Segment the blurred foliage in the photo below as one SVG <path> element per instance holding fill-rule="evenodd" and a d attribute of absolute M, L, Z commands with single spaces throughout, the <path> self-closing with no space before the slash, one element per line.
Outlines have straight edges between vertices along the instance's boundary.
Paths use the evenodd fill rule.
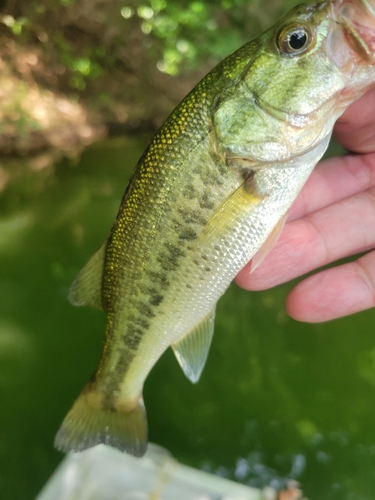
<path fill-rule="evenodd" d="M 295 0 L 182 0 L 177 3 L 165 0 L 113 0 L 107 3 L 100 0 L 45 0 L 41 2 L 24 0 L 4 1 L 0 3 L 0 35 L 11 37 L 20 45 L 37 50 L 42 63 L 40 68 L 32 68 L 37 82 L 63 90 L 74 91 L 78 97 L 86 93 L 96 97 L 97 105 L 107 107 L 111 100 L 119 100 L 111 81 L 126 73 L 141 78 L 149 75 L 155 83 L 153 71 L 158 67 L 159 72 L 175 75 L 203 67 L 205 71 L 224 57 L 267 27 L 281 14 L 295 4 Z M 150 66 L 150 71 L 145 73 L 144 66 Z M 122 85 L 122 95 L 126 94 Z"/>
<path fill-rule="evenodd" d="M 123 0 L 107 2 L 99 0 L 46 0 L 42 3 L 33 1 L 7 2 L 3 9 L 5 13 L 0 18 L 0 22 L 12 31 L 15 36 L 37 39 L 46 48 L 59 49 L 60 61 L 64 67 L 73 73 L 69 83 L 72 87 L 81 90 L 86 86 L 87 80 L 99 77 L 107 67 L 115 64 L 115 54 L 107 52 L 108 43 L 126 44 L 132 31 L 139 29 L 147 36 L 144 44 L 149 50 L 157 40 L 157 51 L 162 58 L 158 61 L 158 69 L 174 75 L 184 69 L 190 69 L 207 59 L 215 62 L 240 46 L 256 34 L 270 25 L 278 15 L 293 6 L 296 2 L 292 0 L 249 0 L 222 0 L 218 2 L 211 0 L 183 0 L 177 3 L 160 0 L 131 0 L 125 4 Z M 87 44 L 79 50 L 75 43 L 79 34 L 83 36 L 91 35 L 102 40 L 101 44 Z"/>
<path fill-rule="evenodd" d="M 102 134 L 101 124 L 106 124 L 114 132 L 150 131 L 159 127 L 170 112 L 203 75 L 222 59 L 265 29 L 278 17 L 293 6 L 299 0 L 182 0 L 177 3 L 165 0 L 46 0 L 39 2 L 32 0 L 0 0 L 0 89 L 5 89 L 0 95 L 0 123 L 5 124 L 0 132 L 0 152 L 23 154 L 55 147 L 67 149 L 89 142 Z M 79 126 L 75 126 L 76 116 L 80 116 Z M 178 76 L 178 85 L 172 80 Z"/>
<path fill-rule="evenodd" d="M 162 42 L 162 57 L 157 64 L 159 70 L 175 75 L 183 69 L 192 69 L 204 61 L 208 60 L 213 64 L 235 50 L 251 38 L 271 24 L 280 12 L 291 7 L 294 2 L 277 0 L 262 2 L 258 0 L 247 1 L 243 0 L 222 0 L 218 2 L 212 1 L 183 0 L 177 4 L 163 0 L 152 0 L 139 6 L 136 10 L 129 6 L 124 6 L 121 10 L 122 15 L 127 19 L 134 14 L 142 19 L 141 28 L 143 33 L 152 35 Z"/>

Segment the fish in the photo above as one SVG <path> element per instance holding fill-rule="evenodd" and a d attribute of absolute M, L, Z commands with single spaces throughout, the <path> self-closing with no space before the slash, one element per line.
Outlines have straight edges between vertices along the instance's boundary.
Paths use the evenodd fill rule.
<path fill-rule="evenodd" d="M 153 138 L 138 162 L 121 202 L 117 217 L 107 239 L 78 275 L 70 291 L 70 301 L 78 306 L 91 305 L 103 310 L 107 316 L 104 344 L 98 368 L 70 409 L 57 434 L 54 445 L 63 452 L 81 451 L 102 443 L 140 457 L 147 449 L 148 429 L 142 390 L 147 374 L 170 345 L 184 373 L 191 382 L 198 382 L 206 361 L 213 334 L 216 303 L 239 271 L 251 260 L 253 270 L 259 265 L 277 240 L 289 209 L 327 147 L 335 121 L 351 103 L 375 85 L 375 0 L 333 0 L 298 5 L 259 36 L 231 54 L 206 75 L 174 110 Z"/>

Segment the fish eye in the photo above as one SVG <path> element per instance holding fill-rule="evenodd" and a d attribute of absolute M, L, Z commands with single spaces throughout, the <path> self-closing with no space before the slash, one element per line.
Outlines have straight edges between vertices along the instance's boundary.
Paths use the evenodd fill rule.
<path fill-rule="evenodd" d="M 294 24 L 284 28 L 279 32 L 277 40 L 277 44 L 280 51 L 291 56 L 297 55 L 301 54 L 305 52 L 312 46 L 314 39 L 312 31 L 306 26 L 302 24 Z"/>

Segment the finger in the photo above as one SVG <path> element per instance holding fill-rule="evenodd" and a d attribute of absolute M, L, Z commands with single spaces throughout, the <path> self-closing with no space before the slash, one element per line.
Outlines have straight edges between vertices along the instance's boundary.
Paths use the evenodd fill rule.
<path fill-rule="evenodd" d="M 372 249 L 375 245 L 375 188 L 341 201 L 293 222 L 287 224 L 276 246 L 256 271 L 250 274 L 250 263 L 243 269 L 236 278 L 236 282 L 245 289 L 254 290 L 259 290 L 272 287 L 306 273 L 312 270 L 344 257 Z"/>
<path fill-rule="evenodd" d="M 375 151 L 375 88 L 365 94 L 362 98 L 352 104 L 338 120 L 334 129 L 334 135 L 338 142 L 350 151 L 360 153 L 369 153 Z"/>
<path fill-rule="evenodd" d="M 291 208 L 288 215 L 288 221 L 294 220 L 319 209 L 360 192 L 375 186 L 375 153 L 367 155 L 347 155 L 330 159 L 320 162 L 314 170 L 303 189 Z"/>
<path fill-rule="evenodd" d="M 351 314 L 374 307 L 375 303 L 375 252 L 371 252 L 353 262 L 325 270 L 307 278 L 298 284 L 291 292 L 287 298 L 286 305 L 287 312 L 296 320 L 312 323 L 326 321 Z"/>

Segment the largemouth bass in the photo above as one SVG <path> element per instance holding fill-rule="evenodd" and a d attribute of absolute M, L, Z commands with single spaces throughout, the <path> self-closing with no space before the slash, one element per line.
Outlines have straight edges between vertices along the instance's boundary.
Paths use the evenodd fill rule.
<path fill-rule="evenodd" d="M 79 274 L 71 289 L 70 300 L 77 305 L 92 305 L 103 309 L 108 316 L 102 356 L 97 370 L 67 415 L 56 437 L 56 447 L 66 451 L 78 451 L 103 443 L 141 457 L 147 445 L 147 425 L 142 395 L 143 384 L 150 370 L 165 350 L 171 345 L 186 376 L 196 383 L 205 363 L 212 337 L 216 303 L 234 277 L 251 258 L 255 268 L 270 249 L 280 233 L 285 215 L 316 164 L 326 150 L 334 123 L 348 105 L 375 84 L 375 0 L 337 0 L 298 6 L 261 35 L 225 59 L 200 82 L 171 114 L 142 155 L 126 191 L 110 236 Z"/>

